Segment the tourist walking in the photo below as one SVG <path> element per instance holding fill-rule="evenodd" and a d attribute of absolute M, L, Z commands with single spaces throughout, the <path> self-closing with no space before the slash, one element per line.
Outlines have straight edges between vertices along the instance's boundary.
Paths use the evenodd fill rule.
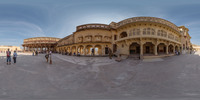
<path fill-rule="evenodd" d="M 48 61 L 49 56 L 48 51 L 45 56 L 47 63 Z"/>
<path fill-rule="evenodd" d="M 80 53 L 78 51 L 77 56 L 80 56 Z"/>
<path fill-rule="evenodd" d="M 52 51 L 49 51 L 49 52 L 50 64 L 52 64 Z"/>
<path fill-rule="evenodd" d="M 38 55 L 38 51 L 36 51 L 35 53 L 36 57 Z"/>
<path fill-rule="evenodd" d="M 32 54 L 32 56 L 34 56 L 35 50 L 34 50 Z"/>
<path fill-rule="evenodd" d="M 9 49 L 8 50 L 7 52 L 6 50 L 7 60 L 7 66 L 9 64 L 10 66 L 11 62 L 11 53 Z"/>
<path fill-rule="evenodd" d="M 13 55 L 14 65 L 16 62 L 17 54 L 15 50 L 14 52 Z"/>
<path fill-rule="evenodd" d="M 94 56 L 94 48 L 92 48 L 92 56 Z"/>

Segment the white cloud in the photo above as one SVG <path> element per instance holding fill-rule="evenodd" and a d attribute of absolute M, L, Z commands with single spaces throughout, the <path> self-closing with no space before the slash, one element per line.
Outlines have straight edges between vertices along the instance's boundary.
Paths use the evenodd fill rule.
<path fill-rule="evenodd" d="M 45 35 L 42 29 L 38 26 L 34 24 L 22 21 L 0 21 L 0 30 L 1 30 L 0 32 L 11 32 L 18 33 L 18 35 L 27 36 L 33 37 L 34 35 L 34 37 L 37 36 L 45 36 Z M 4 34 L 5 33 L 0 33 L 0 34 Z"/>

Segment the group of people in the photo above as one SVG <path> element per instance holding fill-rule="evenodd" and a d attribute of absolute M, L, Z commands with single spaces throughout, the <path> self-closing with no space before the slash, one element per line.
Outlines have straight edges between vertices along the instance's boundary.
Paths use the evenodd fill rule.
<path fill-rule="evenodd" d="M 180 52 L 179 51 L 175 51 L 176 56 L 177 55 L 180 55 Z"/>
<path fill-rule="evenodd" d="M 37 56 L 38 55 L 38 51 L 36 51 L 34 50 L 32 54 L 32 56 Z"/>
<path fill-rule="evenodd" d="M 6 51 L 7 61 L 7 65 L 11 65 L 11 51 L 9 49 Z M 17 56 L 17 52 L 15 51 L 14 50 L 13 57 L 14 65 L 16 62 Z"/>
<path fill-rule="evenodd" d="M 48 53 L 47 51 L 45 56 L 47 63 L 49 60 L 48 59 L 50 58 L 50 64 L 52 64 L 51 56 L 52 52 L 50 50 Z"/>
<path fill-rule="evenodd" d="M 7 65 L 10 65 L 11 63 L 11 52 L 9 49 L 6 51 L 7 59 Z M 46 52 L 46 53 L 45 57 L 47 62 L 49 61 L 48 59 L 50 58 L 50 64 L 51 62 L 52 64 L 51 60 L 51 56 L 52 52 L 50 51 L 51 52 Z M 17 56 L 17 52 L 15 51 L 14 50 L 13 57 L 14 65 L 16 62 Z M 107 49 L 109 50 L 109 58 L 112 59 L 112 50 L 111 49 Z M 33 54 L 31 55 L 35 56 L 33 55 L 37 56 L 38 55 L 38 51 L 33 51 Z M 90 50 L 93 52 L 91 52 L 92 54 L 90 55 L 94 56 L 94 49 Z M 80 52 L 79 53 L 78 51 L 77 56 L 80 56 Z M 75 53 L 74 51 L 74 55 L 77 55 Z M 70 55 L 72 54 L 70 53 L 69 53 Z"/>

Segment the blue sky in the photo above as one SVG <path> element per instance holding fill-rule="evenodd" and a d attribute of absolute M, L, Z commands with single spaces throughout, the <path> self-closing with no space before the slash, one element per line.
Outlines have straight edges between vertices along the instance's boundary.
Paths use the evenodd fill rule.
<path fill-rule="evenodd" d="M 125 19 L 133 17 L 142 16 L 149 16 L 163 18 L 170 21 L 178 26 L 184 25 L 190 30 L 189 32 L 192 38 L 191 41 L 195 44 L 200 44 L 200 0 L 0 0 L 0 45 L 14 45 L 19 46 L 23 43 L 23 39 L 33 37 L 41 37 L 45 36 L 50 37 L 55 37 L 62 38 L 72 33 L 76 30 L 76 26 L 83 24 L 92 23 L 99 23 L 108 24 L 113 21 L 118 22 Z"/>

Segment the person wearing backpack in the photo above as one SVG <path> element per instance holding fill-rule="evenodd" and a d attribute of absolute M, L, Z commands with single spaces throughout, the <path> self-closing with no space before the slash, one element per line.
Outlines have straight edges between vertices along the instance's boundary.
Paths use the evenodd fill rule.
<path fill-rule="evenodd" d="M 6 50 L 7 60 L 7 66 L 9 64 L 10 66 L 11 62 L 11 51 L 10 53 L 9 48 L 7 52 Z"/>
<path fill-rule="evenodd" d="M 48 62 L 49 54 L 47 51 L 45 57 L 47 62 Z"/>
<path fill-rule="evenodd" d="M 14 65 L 16 62 L 17 54 L 15 50 L 14 52 L 13 55 Z"/>

